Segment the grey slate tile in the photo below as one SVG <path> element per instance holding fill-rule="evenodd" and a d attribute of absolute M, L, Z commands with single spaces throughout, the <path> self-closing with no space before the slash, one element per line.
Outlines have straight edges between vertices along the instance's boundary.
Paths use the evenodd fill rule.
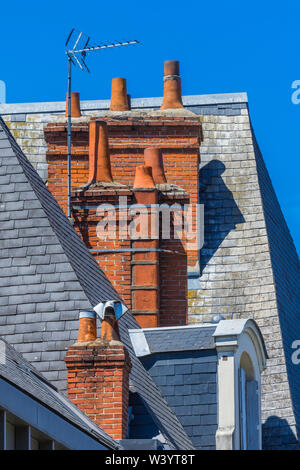
<path fill-rule="evenodd" d="M 27 343 L 42 342 L 43 340 L 43 336 L 42 332 L 33 332 L 29 333 L 23 333 L 22 336 L 23 336 L 22 341 Z M 16 344 L 20 342 L 18 341 L 13 342 Z"/>
<path fill-rule="evenodd" d="M 60 313 L 55 311 L 54 310 L 54 301 L 53 303 L 41 304 L 43 305 L 43 309 L 42 308 L 38 309 L 38 304 L 37 307 L 37 311 L 42 312 L 41 315 L 41 320 L 45 322 L 47 322 L 58 321 L 60 317 Z M 44 308 L 47 311 L 43 312 L 43 310 Z"/>
<path fill-rule="evenodd" d="M 42 320 L 42 315 L 39 313 L 28 313 L 24 315 L 24 322 L 27 323 L 31 323 L 40 322 L 44 324 Z"/>
<path fill-rule="evenodd" d="M 56 321 L 58 322 L 52 321 L 47 323 L 47 331 L 61 331 L 65 330 L 65 323 L 61 321 Z"/>
<path fill-rule="evenodd" d="M 209 390 L 209 386 L 213 384 L 201 383 L 196 383 L 198 384 L 191 385 L 191 392 L 194 393 L 200 394 L 203 393 L 214 393 Z"/>
<path fill-rule="evenodd" d="M 190 374 L 192 370 L 192 366 L 190 365 L 186 365 L 186 364 L 184 365 L 175 365 L 175 373 L 177 374 L 181 374 L 186 375 Z"/>
<path fill-rule="evenodd" d="M 5 318 L 7 324 L 12 324 L 17 325 L 15 324 L 23 323 L 25 320 L 25 315 L 16 314 L 5 317 L 1 317 L 0 315 L 0 318 Z"/>
<path fill-rule="evenodd" d="M 51 313 L 51 318 L 53 317 L 55 309 L 55 302 L 47 301 L 49 302 L 43 303 L 36 303 L 36 311 L 42 313 L 44 314 L 42 315 L 48 315 L 50 311 Z M 59 315 L 59 313 L 56 314 Z M 45 320 L 46 322 L 46 317 Z"/>

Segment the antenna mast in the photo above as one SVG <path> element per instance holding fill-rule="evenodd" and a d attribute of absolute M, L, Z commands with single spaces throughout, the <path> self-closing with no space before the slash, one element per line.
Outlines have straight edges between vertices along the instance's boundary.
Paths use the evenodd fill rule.
<path fill-rule="evenodd" d="M 86 55 L 90 52 L 112 48 L 140 44 L 138 40 L 127 41 L 121 42 L 117 41 L 102 43 L 92 46 L 90 44 L 90 37 L 82 32 L 77 31 L 73 28 L 70 33 L 65 44 L 68 63 L 68 131 L 67 135 L 68 155 L 67 159 L 68 177 L 68 187 L 67 191 L 68 207 L 67 211 L 69 220 L 71 223 L 71 80 L 72 64 L 79 67 L 81 70 L 90 71 L 86 64 Z"/>

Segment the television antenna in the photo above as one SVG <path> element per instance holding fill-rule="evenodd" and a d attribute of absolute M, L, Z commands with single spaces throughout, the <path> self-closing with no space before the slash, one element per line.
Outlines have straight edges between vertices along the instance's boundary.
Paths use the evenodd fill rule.
<path fill-rule="evenodd" d="M 72 64 L 79 67 L 80 69 L 90 73 L 90 71 L 86 63 L 86 58 L 88 53 L 101 50 L 132 45 L 140 44 L 140 42 L 136 40 L 126 41 L 121 42 L 117 41 L 101 42 L 100 44 L 92 45 L 90 37 L 84 33 L 78 31 L 73 28 L 69 34 L 65 44 L 68 63 L 68 132 L 67 136 L 68 150 L 67 164 L 68 172 L 68 218 L 71 222 L 71 146 L 71 78 Z"/>

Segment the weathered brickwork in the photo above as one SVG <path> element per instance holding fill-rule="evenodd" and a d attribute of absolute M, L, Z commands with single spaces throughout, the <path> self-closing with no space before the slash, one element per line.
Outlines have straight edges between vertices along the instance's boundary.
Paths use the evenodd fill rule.
<path fill-rule="evenodd" d="M 102 217 L 98 214 L 97 216 L 97 207 L 101 204 L 108 204 L 116 207 L 117 219 L 118 221 L 119 211 L 117 207 L 119 203 L 119 197 L 127 197 L 129 205 L 132 201 L 132 192 L 128 189 L 121 189 L 115 188 L 111 191 L 98 188 L 98 191 L 87 191 L 83 194 L 73 192 L 72 200 L 74 208 L 72 213 L 75 222 L 74 227 L 85 243 L 87 247 L 93 250 L 93 255 L 123 299 L 127 306 L 131 309 L 131 267 L 130 263 L 131 259 L 131 255 L 130 251 L 125 251 L 131 248 L 130 238 L 125 239 L 117 238 L 104 240 L 98 237 L 97 232 L 97 226 Z M 119 252 L 115 250 L 123 250 Z M 111 250 L 111 252 L 106 251 Z"/>
<path fill-rule="evenodd" d="M 68 349 L 65 359 L 68 371 L 68 396 L 72 401 L 76 405 L 101 427 L 105 431 L 115 439 L 121 439 L 126 437 L 128 420 L 129 380 L 130 366 L 131 368 L 129 356 L 122 343 L 115 341 L 109 341 L 99 340 L 92 343 L 76 343 Z"/>

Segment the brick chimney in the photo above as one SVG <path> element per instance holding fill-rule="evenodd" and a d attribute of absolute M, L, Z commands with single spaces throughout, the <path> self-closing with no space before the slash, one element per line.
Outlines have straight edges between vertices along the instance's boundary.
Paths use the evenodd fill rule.
<path fill-rule="evenodd" d="M 146 111 L 141 116 L 131 112 L 115 115 L 109 111 L 101 120 L 93 118 L 88 124 L 85 120 L 72 123 L 72 192 L 71 203 L 75 229 L 118 292 L 141 326 L 174 326 L 187 324 L 187 271 L 196 272 L 198 260 L 198 250 L 189 245 L 187 250 L 186 240 L 165 238 L 132 240 L 128 229 L 132 222 L 132 216 L 122 209 L 125 198 L 128 208 L 135 203 L 144 203 L 146 197 L 168 206 L 190 204 L 194 209 L 198 201 L 198 189 L 199 147 L 202 135 L 200 118 L 188 111 L 176 113 Z M 48 145 L 47 158 L 49 169 L 48 187 L 62 207 L 66 210 L 67 181 L 67 127 L 65 123 L 49 123 L 45 129 L 45 138 Z M 180 88 L 179 66 L 177 61 L 167 61 L 165 65 L 165 90 L 164 109 L 182 108 Z M 117 218 L 116 231 L 122 226 L 127 229 L 125 234 L 115 239 L 99 239 L 97 228 L 102 220 L 97 209 L 102 203 L 113 206 Z M 144 172 L 149 180 L 149 169 L 144 167 L 151 167 L 151 185 L 147 183 L 144 192 L 138 180 L 138 172 Z M 126 90 L 120 80 L 114 79 L 119 95 L 126 104 Z M 104 173 L 110 175 L 105 182 Z M 112 98 L 111 109 L 115 106 Z M 191 227 L 195 228 L 195 218 Z M 104 164 L 100 170 L 101 159 Z M 175 82 L 170 85 L 166 82 Z"/>
<path fill-rule="evenodd" d="M 68 396 L 72 401 L 76 405 L 101 427 L 105 431 L 115 439 L 122 439 L 126 437 L 128 422 L 129 376 L 131 366 L 129 356 L 119 338 L 117 325 L 112 311 L 107 308 L 101 329 L 101 338 L 94 337 L 96 320 L 94 311 L 80 313 L 78 342 L 69 347 L 65 359 L 68 375 Z M 90 328 L 92 334 L 85 335 Z"/>

